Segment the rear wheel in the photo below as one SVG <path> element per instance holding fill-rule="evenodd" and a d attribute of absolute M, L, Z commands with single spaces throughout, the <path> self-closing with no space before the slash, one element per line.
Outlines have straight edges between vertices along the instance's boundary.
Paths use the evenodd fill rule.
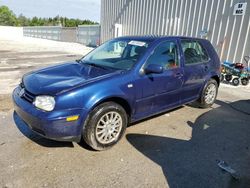
<path fill-rule="evenodd" d="M 249 79 L 247 78 L 242 78 L 241 80 L 241 84 L 245 86 L 248 85 L 249 81 Z"/>
<path fill-rule="evenodd" d="M 123 107 L 116 103 L 112 102 L 106 102 L 102 104 L 101 104 L 95 108 L 94 109 L 90 114 L 86 121 L 86 123 L 84 126 L 83 134 L 83 138 L 87 144 L 96 150 L 104 150 L 109 148 L 116 144 L 122 137 L 126 129 L 128 120 L 126 112 L 123 108 Z"/>
<path fill-rule="evenodd" d="M 205 108 L 211 107 L 214 103 L 216 99 L 218 91 L 218 84 L 216 80 L 212 79 L 210 79 L 204 87 L 201 95 L 198 101 L 200 107 Z"/>
<path fill-rule="evenodd" d="M 232 81 L 232 82 L 234 86 L 238 86 L 240 83 L 239 78 L 234 78 Z"/>

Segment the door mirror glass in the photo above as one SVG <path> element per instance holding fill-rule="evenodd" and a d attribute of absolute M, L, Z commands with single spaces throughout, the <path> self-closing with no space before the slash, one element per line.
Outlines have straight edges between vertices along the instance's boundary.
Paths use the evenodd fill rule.
<path fill-rule="evenodd" d="M 158 74 L 163 73 L 163 67 L 161 65 L 155 64 L 149 64 L 149 66 L 148 64 L 144 70 L 145 74 L 149 74 L 153 73 Z"/>

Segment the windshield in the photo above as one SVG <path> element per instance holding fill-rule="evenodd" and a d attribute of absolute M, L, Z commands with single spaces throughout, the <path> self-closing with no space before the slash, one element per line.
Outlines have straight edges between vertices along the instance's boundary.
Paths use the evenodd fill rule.
<path fill-rule="evenodd" d="M 130 70 L 133 66 L 138 60 L 140 56 L 141 56 L 148 46 L 148 43 L 144 41 L 117 39 L 106 42 L 102 45 L 91 52 L 82 59 L 82 62 L 88 64 L 96 66 L 110 68 L 124 70 Z"/>

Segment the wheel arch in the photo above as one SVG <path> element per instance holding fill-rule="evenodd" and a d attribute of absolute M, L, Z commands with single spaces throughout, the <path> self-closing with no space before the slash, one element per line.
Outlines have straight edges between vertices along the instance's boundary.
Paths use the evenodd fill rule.
<path fill-rule="evenodd" d="M 216 81 L 219 87 L 220 83 L 220 79 L 218 75 L 215 75 L 210 78 L 216 80 Z"/>
<path fill-rule="evenodd" d="M 122 106 L 126 112 L 128 117 L 128 119 L 130 119 L 132 111 L 132 108 L 128 101 L 122 97 L 118 96 L 114 96 L 110 97 L 104 98 L 100 100 L 93 105 L 90 110 L 91 111 L 96 107 L 101 104 L 107 102 L 114 102 Z"/>

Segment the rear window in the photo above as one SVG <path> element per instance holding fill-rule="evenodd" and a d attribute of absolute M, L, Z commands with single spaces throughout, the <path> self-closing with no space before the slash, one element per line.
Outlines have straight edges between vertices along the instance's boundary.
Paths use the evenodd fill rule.
<path fill-rule="evenodd" d="M 185 59 L 185 63 L 186 65 L 199 63 L 206 62 L 210 59 L 209 58 L 206 51 L 198 41 L 183 40 L 182 39 L 181 44 Z"/>

